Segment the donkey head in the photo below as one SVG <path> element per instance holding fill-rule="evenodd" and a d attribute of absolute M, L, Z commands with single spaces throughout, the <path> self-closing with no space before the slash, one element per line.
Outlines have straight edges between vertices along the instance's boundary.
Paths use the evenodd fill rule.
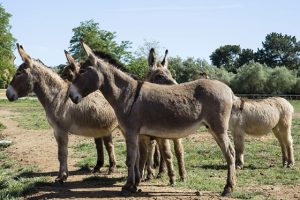
<path fill-rule="evenodd" d="M 17 43 L 17 48 L 20 55 L 24 63 L 21 64 L 18 68 L 12 80 L 9 84 L 6 91 L 6 95 L 9 101 L 14 101 L 18 99 L 19 97 L 23 97 L 28 95 L 28 93 L 32 92 L 34 83 L 34 79 L 32 75 L 32 70 L 35 64 L 33 63 L 35 62 L 26 52 L 22 46 Z"/>
<path fill-rule="evenodd" d="M 81 42 L 82 48 L 84 49 L 88 57 L 88 60 L 83 63 L 80 64 L 80 70 L 69 89 L 69 96 L 73 102 L 77 104 L 78 103 L 82 100 L 82 98 L 95 91 L 99 89 L 103 83 L 103 75 L 97 71 L 97 69 L 96 65 L 101 65 L 101 63 L 97 62 L 97 58 L 96 56 L 90 48 L 82 41 Z"/>
<path fill-rule="evenodd" d="M 155 51 L 152 47 L 151 49 L 148 57 L 148 62 L 150 70 L 147 75 L 146 80 L 153 83 L 162 84 L 177 84 L 177 83 L 173 78 L 170 71 L 168 70 L 167 65 L 168 67 L 168 62 L 167 58 L 168 50 L 165 51 L 165 54 L 162 62 L 157 62 L 156 60 L 156 56 Z"/>
<path fill-rule="evenodd" d="M 63 70 L 61 74 L 61 77 L 65 80 L 69 80 L 67 81 L 73 82 L 78 74 L 79 74 L 80 67 L 79 65 L 69 53 L 66 50 L 64 51 L 68 62 L 68 64 Z"/>

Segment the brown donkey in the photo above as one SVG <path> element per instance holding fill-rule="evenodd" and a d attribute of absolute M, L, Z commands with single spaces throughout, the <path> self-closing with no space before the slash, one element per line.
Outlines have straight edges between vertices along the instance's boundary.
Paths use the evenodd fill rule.
<path fill-rule="evenodd" d="M 275 136 L 278 140 L 281 147 L 282 155 L 282 161 L 283 167 L 291 167 L 294 165 L 293 142 L 291 134 L 292 118 L 294 110 L 292 105 L 287 100 L 280 97 L 273 97 L 262 99 L 246 99 L 237 97 L 236 100 L 235 105 L 232 109 L 229 125 L 229 129 L 233 137 L 236 154 L 236 168 L 242 169 L 244 165 L 244 143 L 246 134 L 251 136 L 258 137 L 265 135 L 272 130 Z M 160 82 L 171 82 L 174 80 L 171 75 L 160 76 Z M 200 73 L 198 78 L 209 79 L 209 76 L 204 72 Z"/>
<path fill-rule="evenodd" d="M 157 139 L 159 145 L 161 150 L 161 156 L 163 157 L 167 164 L 168 174 L 170 179 L 170 183 L 172 186 L 175 182 L 175 175 L 174 173 L 172 160 L 171 155 L 172 157 L 170 146 L 168 140 L 161 139 Z M 62 73 L 62 77 L 70 81 L 73 81 L 79 73 L 80 67 L 79 68 L 80 63 L 77 63 L 67 51 L 65 51 L 66 57 L 69 63 L 69 64 L 64 70 Z M 101 58 L 110 63 L 116 67 L 122 69 L 122 71 L 126 71 L 126 69 L 124 65 L 107 54 L 105 52 L 97 51 L 95 53 L 97 57 Z M 143 147 L 149 145 L 149 143 L 153 143 L 153 141 L 150 141 L 150 137 L 145 135 L 140 135 L 139 140 L 139 147 Z M 141 158 L 145 158 L 148 157 L 150 162 L 153 160 L 153 155 L 147 155 L 148 153 L 142 148 L 141 149 Z M 165 168 L 164 162 L 160 162 L 160 172 L 158 175 L 159 178 L 165 170 L 164 166 Z M 148 170 L 148 174 L 147 178 L 150 178 L 153 173 L 153 169 L 149 167 L 146 169 Z M 185 169 L 183 168 L 179 168 L 181 173 L 182 169 L 184 170 L 184 172 L 179 174 L 181 175 L 181 174 L 185 175 Z M 142 159 L 140 160 L 144 163 L 140 166 L 144 166 L 145 165 L 144 161 L 146 161 Z M 133 76 L 135 80 L 136 79 L 138 78 L 130 74 L 130 76 Z M 143 173 L 143 167 L 139 170 Z M 177 149 L 181 150 L 179 145 L 181 144 L 176 145 L 179 146 Z M 176 156 L 178 154 L 178 150 L 177 152 Z M 102 159 L 98 158 L 100 159 L 98 160 L 104 160 Z"/>
<path fill-rule="evenodd" d="M 127 183 L 123 187 L 123 192 L 135 192 L 140 181 L 139 164 L 138 137 L 139 134 L 172 139 L 185 137 L 194 132 L 202 125 L 207 126 L 223 153 L 227 163 L 228 172 L 226 184 L 222 195 L 229 195 L 232 191 L 236 181 L 235 168 L 235 152 L 227 133 L 229 120 L 231 111 L 235 97 L 231 89 L 225 84 L 215 80 L 198 80 L 182 84 L 174 85 L 162 85 L 145 82 L 137 81 L 119 70 L 113 67 L 108 63 L 101 59 L 96 57 L 91 49 L 86 44 L 82 43 L 84 49 L 88 55 L 89 61 L 86 65 L 82 65 L 80 72 L 69 89 L 69 95 L 73 102 L 77 104 L 81 102 L 84 97 L 93 92 L 100 89 L 105 97 L 114 109 L 120 126 L 125 133 L 127 152 L 127 158 L 126 162 L 128 169 Z"/>
<path fill-rule="evenodd" d="M 58 146 L 59 173 L 56 181 L 62 182 L 66 180 L 68 176 L 67 160 L 68 150 L 68 133 L 96 138 L 105 136 L 104 140 L 108 148 L 110 163 L 109 172 L 113 171 L 116 165 L 111 133 L 118 126 L 116 117 L 112 108 L 100 92 L 95 92 L 87 97 L 81 103 L 76 105 L 71 102 L 68 97 L 68 90 L 70 83 L 66 82 L 57 74 L 45 66 L 40 62 L 33 59 L 26 53 L 22 46 L 17 45 L 17 48 L 24 63 L 20 65 L 15 74 L 7 89 L 6 96 L 10 101 L 14 101 L 21 97 L 27 96 L 29 92 L 34 92 L 41 103 L 45 110 L 47 119 L 54 131 L 54 135 L 56 139 Z M 96 169 L 101 166 L 98 159 Z M 98 154 L 100 148 L 98 148 Z"/>
<path fill-rule="evenodd" d="M 112 136 L 110 135 L 108 136 L 101 137 L 93 139 L 95 140 L 95 141 L 97 152 L 97 161 L 96 165 L 93 169 L 93 172 L 100 172 L 101 167 L 103 167 L 104 163 L 104 156 L 103 145 L 104 145 L 109 157 L 110 163 L 112 165 L 108 172 L 109 174 L 113 172 L 115 167 L 114 148 L 113 149 Z M 67 57 L 68 64 L 63 70 L 61 74 L 61 76 L 65 81 L 69 81 L 71 83 L 75 79 L 79 72 L 80 68 L 79 63 L 77 63 L 71 55 L 66 51 L 65 50 L 66 59 Z"/>
<path fill-rule="evenodd" d="M 173 79 L 171 74 L 167 67 L 168 66 L 168 62 L 167 58 L 168 50 L 166 50 L 162 62 L 157 62 L 156 59 L 155 50 L 152 48 L 149 53 L 148 59 L 149 71 L 146 77 L 146 81 L 159 84 L 177 84 L 177 82 Z M 170 183 L 173 184 L 175 177 L 172 162 L 172 156 L 170 148 L 169 140 L 165 139 L 155 138 L 151 138 L 156 140 L 158 145 L 161 144 L 166 144 L 163 146 L 160 145 L 161 156 L 158 177 L 161 177 L 164 171 L 165 160 L 167 164 L 168 174 L 170 179 Z M 184 151 L 181 139 L 173 139 L 174 145 L 175 154 L 178 162 L 179 169 L 179 173 L 181 181 L 185 181 L 186 177 L 186 173 L 184 161 Z M 149 152 L 147 164 L 147 171 L 148 173 L 147 178 L 150 179 L 153 175 L 153 171 L 152 166 L 154 162 L 153 159 L 153 155 L 152 155 L 154 151 L 153 147 L 153 141 L 149 141 L 149 136 L 144 136 L 140 135 L 139 138 L 144 138 L 144 142 L 148 142 L 149 146 L 145 144 L 140 146 L 141 151 Z M 140 163 L 140 168 L 143 169 L 146 161 L 146 157 L 142 157 L 142 152 L 141 152 Z"/>

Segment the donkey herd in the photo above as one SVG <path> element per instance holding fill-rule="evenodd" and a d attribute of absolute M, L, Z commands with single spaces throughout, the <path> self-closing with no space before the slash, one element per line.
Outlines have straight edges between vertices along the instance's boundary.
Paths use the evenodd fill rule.
<path fill-rule="evenodd" d="M 180 180 L 184 182 L 187 178 L 184 161 L 184 150 L 181 139 L 195 132 L 201 126 L 205 126 L 212 135 L 220 148 L 227 163 L 227 180 L 221 196 L 228 196 L 232 193 L 236 180 L 235 170 L 243 168 L 244 162 L 244 140 L 246 135 L 259 136 L 266 134 L 272 130 L 280 144 L 282 152 L 282 162 L 284 167 L 290 167 L 294 166 L 293 144 L 291 133 L 293 106 L 285 99 L 278 97 L 256 100 L 243 99 L 234 95 L 230 87 L 219 81 L 209 79 L 204 73 L 201 79 L 185 83 L 179 84 L 173 79 L 168 68 L 167 49 L 162 61 L 158 63 L 154 49 L 150 50 L 148 59 L 149 71 L 145 80 L 139 80 L 134 76 L 126 72 L 126 67 L 108 55 L 102 52 L 94 52 L 81 40 L 82 47 L 88 58 L 77 62 L 69 53 L 65 51 L 68 64 L 62 73 L 61 77 L 39 61 L 30 57 L 21 45 L 17 44 L 18 50 L 23 62 L 18 68 L 12 80 L 8 86 L 6 94 L 10 102 L 34 92 L 44 108 L 49 123 L 52 127 L 58 146 L 59 173 L 55 181 L 62 182 L 66 181 L 68 174 L 67 158 L 68 154 L 68 133 L 95 138 L 97 153 L 97 162 L 93 170 L 95 172 L 99 171 L 104 162 L 103 143 L 108 153 L 109 161 L 109 173 L 115 172 L 116 164 L 112 133 L 116 129 L 120 129 L 125 137 L 127 154 L 126 161 L 128 172 L 126 184 L 122 188 L 122 195 L 136 192 L 142 178 L 150 179 L 154 177 L 153 164 L 159 165 L 159 177 L 164 171 L 166 166 L 171 186 L 175 183 L 175 176 L 169 139 L 173 140 L 179 170 Z M 232 133 L 234 146 L 231 142 L 227 132 Z M 161 160 L 157 164 L 156 160 Z"/>

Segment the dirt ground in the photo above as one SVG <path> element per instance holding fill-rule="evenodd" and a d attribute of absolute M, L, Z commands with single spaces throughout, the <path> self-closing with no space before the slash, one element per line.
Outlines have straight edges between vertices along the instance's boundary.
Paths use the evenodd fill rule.
<path fill-rule="evenodd" d="M 37 200 L 38 199 L 101 199 L 99 198 L 110 199 L 162 199 L 166 200 L 171 199 L 190 199 L 194 200 L 201 199 L 229 199 L 227 198 L 221 198 L 219 193 L 200 191 L 200 195 L 196 195 L 196 190 L 173 187 L 165 185 L 157 185 L 149 183 L 142 183 L 139 188 L 143 191 L 132 196 L 124 197 L 120 196 L 119 192 L 122 186 L 119 182 L 108 186 L 100 182 L 123 180 L 125 184 L 125 174 L 118 171 L 112 175 L 106 175 L 105 172 L 99 174 L 99 179 L 96 181 L 81 181 L 85 178 L 92 176 L 89 172 L 78 171 L 78 168 L 74 167 L 77 160 L 76 156 L 71 156 L 75 154 L 70 147 L 69 150 L 68 165 L 70 173 L 68 180 L 65 184 L 52 183 L 46 186 L 37 187 L 31 194 L 25 197 L 25 199 Z M 6 149 L 9 153 L 11 157 L 21 165 L 37 165 L 41 171 L 32 175 L 34 176 L 49 176 L 53 182 L 57 174 L 58 167 L 57 152 L 57 146 L 53 135 L 52 130 L 26 130 L 18 127 L 16 122 L 10 119 L 18 113 L 11 112 L 2 107 L 0 113 L 0 122 L 4 124 L 7 128 L 2 133 L 6 139 L 13 141 L 13 145 Z M 272 199 L 300 199 L 300 187 L 277 187 L 273 187 L 257 188 L 267 194 Z M 74 145 L 80 141 L 82 141 L 82 137 L 70 135 L 69 142 L 69 147 Z"/>

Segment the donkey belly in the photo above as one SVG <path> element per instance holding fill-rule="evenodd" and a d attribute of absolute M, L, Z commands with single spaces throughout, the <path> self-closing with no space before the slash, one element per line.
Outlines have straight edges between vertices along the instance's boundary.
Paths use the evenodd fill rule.
<path fill-rule="evenodd" d="M 198 123 L 196 123 L 191 125 L 183 127 L 161 127 L 145 126 L 141 127 L 140 132 L 140 134 L 145 135 L 147 135 L 155 137 L 170 139 L 174 139 L 179 138 L 186 137 L 191 134 L 195 133 L 200 126 L 202 124 Z"/>
<path fill-rule="evenodd" d="M 72 125 L 69 130 L 70 133 L 73 134 L 88 137 L 93 137 L 95 138 L 107 136 L 111 134 L 112 130 L 110 130 L 106 128 L 97 128 L 85 127 L 74 125 Z"/>

